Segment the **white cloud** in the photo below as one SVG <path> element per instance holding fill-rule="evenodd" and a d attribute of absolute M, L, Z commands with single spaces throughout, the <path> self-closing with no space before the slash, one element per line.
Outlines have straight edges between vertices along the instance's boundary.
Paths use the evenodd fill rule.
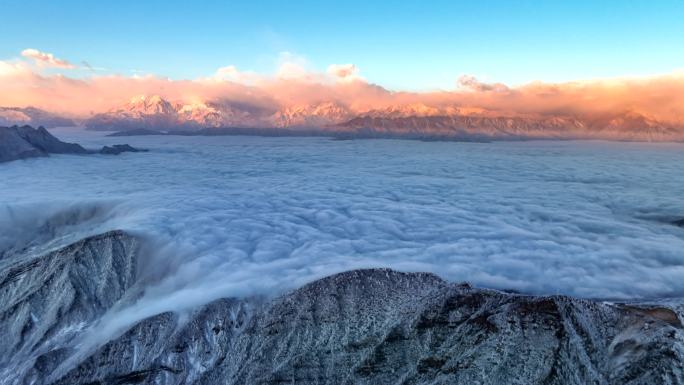
<path fill-rule="evenodd" d="M 684 230 L 658 219 L 684 214 L 681 190 L 684 157 L 681 145 L 665 144 L 546 142 L 470 144 L 409 141 L 332 141 L 320 138 L 198 137 L 129 137 L 126 142 L 152 151 L 115 158 L 94 156 L 84 163 L 80 157 L 67 155 L 5 164 L 0 167 L 0 180 L 4 181 L 0 206 L 0 250 L 18 242 L 45 241 L 44 220 L 56 217 L 47 227 L 63 243 L 110 229 L 123 229 L 142 236 L 148 245 L 139 269 L 149 283 L 139 303 L 107 315 L 109 324 L 97 326 L 112 332 L 155 313 L 197 305 L 219 297 L 277 293 L 333 273 L 356 268 L 389 267 L 406 271 L 431 271 L 451 281 L 469 281 L 476 285 L 534 293 L 626 298 L 684 295 Z M 78 141 L 92 148 L 121 141 L 73 131 L 66 140 Z"/>
<path fill-rule="evenodd" d="M 328 274 L 359 267 L 385 266 L 406 270 L 430 270 L 452 281 L 466 280 L 482 286 L 514 289 L 532 293 L 560 293 L 591 297 L 622 297 L 684 295 L 684 231 L 657 219 L 684 214 L 679 182 L 683 179 L 681 146 L 669 145 L 534 142 L 478 144 L 377 141 L 336 142 L 324 139 L 236 137 L 170 137 L 161 142 L 155 137 L 133 137 L 126 140 L 135 146 L 151 148 L 152 152 L 115 159 L 95 156 L 86 162 L 71 156 L 5 164 L 0 169 L 5 211 L 0 210 L 0 234 L 20 234 L 31 240 L 30 225 L 52 210 L 37 203 L 54 202 L 55 209 L 83 205 L 71 200 L 74 195 L 87 204 L 83 210 L 92 214 L 94 205 L 105 205 L 96 218 L 107 223 L 95 227 L 93 219 L 81 231 L 101 231 L 104 227 L 129 229 L 155 242 L 159 254 L 145 257 L 151 275 L 157 265 L 173 271 L 150 292 L 149 301 L 196 292 L 204 293 L 197 300 L 287 289 Z M 113 143 L 113 138 L 85 140 L 78 140 L 92 147 Z M 11 206 L 23 225 L 3 214 Z M 78 227 L 71 225 L 66 233 L 79 236 Z M 25 210 L 37 206 L 33 219 Z M 28 194 L 25 185 L 34 186 Z"/>
<path fill-rule="evenodd" d="M 38 50 L 29 48 L 22 51 L 21 55 L 27 58 L 33 59 L 37 64 L 42 66 L 58 68 L 67 69 L 74 69 L 78 67 L 69 62 L 65 60 L 57 58 L 53 54 L 49 53 L 42 52 Z"/>
<path fill-rule="evenodd" d="M 216 81 L 220 82 L 223 81 L 227 81 L 244 84 L 255 84 L 263 80 L 264 78 L 256 73 L 251 71 L 242 71 L 238 69 L 235 65 L 227 65 L 229 66 L 220 67 L 210 78 L 202 79 L 200 80 L 205 80 Z"/>
<path fill-rule="evenodd" d="M 33 74 L 30 70 L 25 63 L 19 61 L 15 62 L 5 61 L 0 61 L 0 77 L 17 78 L 32 76 Z"/>
<path fill-rule="evenodd" d="M 309 63 L 304 57 L 288 52 L 281 52 L 278 59 L 278 67 L 276 73 L 276 78 L 283 79 L 290 79 L 305 80 L 310 77 L 312 72 L 309 68 Z"/>
<path fill-rule="evenodd" d="M 488 92 L 486 91 L 503 92 L 510 90 L 505 84 L 499 83 L 487 83 L 479 81 L 475 76 L 469 75 L 463 75 L 458 78 L 457 83 L 458 87 L 462 89 L 477 92 Z"/>

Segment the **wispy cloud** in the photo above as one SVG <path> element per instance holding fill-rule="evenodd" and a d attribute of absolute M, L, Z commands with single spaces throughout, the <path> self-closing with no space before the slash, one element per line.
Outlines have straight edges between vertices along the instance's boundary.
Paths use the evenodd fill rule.
<path fill-rule="evenodd" d="M 42 66 L 58 68 L 67 69 L 74 69 L 78 67 L 66 60 L 55 57 L 52 53 L 48 53 L 40 51 L 36 49 L 29 48 L 22 51 L 21 54 L 24 57 L 32 59 L 39 65 Z"/>

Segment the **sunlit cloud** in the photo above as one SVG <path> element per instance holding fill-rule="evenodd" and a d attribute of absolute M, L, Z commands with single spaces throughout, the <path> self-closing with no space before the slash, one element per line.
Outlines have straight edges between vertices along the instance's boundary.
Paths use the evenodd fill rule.
<path fill-rule="evenodd" d="M 509 87 L 504 84 L 500 83 L 485 83 L 480 81 L 475 77 L 471 75 L 462 75 L 457 79 L 457 84 L 460 89 L 478 92 L 494 91 L 495 92 L 505 92 L 509 90 Z"/>
<path fill-rule="evenodd" d="M 359 75 L 360 69 L 354 64 L 330 64 L 325 71 L 318 71 L 302 56 L 285 52 L 277 58 L 273 73 L 265 74 L 241 69 L 229 64 L 219 68 L 213 73 L 197 79 L 175 80 L 148 73 L 129 75 L 97 75 L 91 72 L 89 76 L 79 77 L 41 73 L 39 68 L 23 59 L 0 61 L 0 74 L 4 88 L 13 91 L 0 93 L 0 106 L 34 106 L 57 112 L 86 117 L 93 112 L 104 111 L 121 104 L 136 95 L 159 95 L 172 101 L 225 101 L 272 111 L 296 105 L 330 103 L 341 106 L 352 114 L 364 114 L 374 110 L 419 105 L 426 111 L 458 110 L 462 113 L 489 116 L 565 116 L 576 117 L 589 121 L 627 113 L 639 114 L 648 118 L 679 125 L 684 124 L 684 71 L 650 77 L 602 79 L 557 83 L 536 82 L 513 87 L 500 83 L 482 82 L 473 76 L 465 75 L 457 79 L 452 89 L 438 92 L 406 92 L 391 90 L 367 81 Z M 72 65 L 47 54 L 28 52 L 23 57 L 64 66 Z"/>
<path fill-rule="evenodd" d="M 333 64 L 328 67 L 327 73 L 338 81 L 344 82 L 361 80 L 361 81 L 365 80 L 359 76 L 359 70 L 357 66 L 353 64 L 349 63 L 350 64 Z"/>
<path fill-rule="evenodd" d="M 51 67 L 65 69 L 74 69 L 78 67 L 69 62 L 65 60 L 55 57 L 52 53 L 48 53 L 40 51 L 35 49 L 30 48 L 22 51 L 21 54 L 24 57 L 32 59 L 40 66 Z"/>

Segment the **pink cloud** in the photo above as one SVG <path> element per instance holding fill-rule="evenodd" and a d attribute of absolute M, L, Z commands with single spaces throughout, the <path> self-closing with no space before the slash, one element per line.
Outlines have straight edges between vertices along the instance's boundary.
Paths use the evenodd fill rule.
<path fill-rule="evenodd" d="M 359 70 L 357 66 L 353 64 L 349 63 L 350 64 L 333 64 L 328 67 L 327 72 L 328 74 L 338 81 L 350 81 L 365 80 L 359 76 Z"/>
<path fill-rule="evenodd" d="M 0 93 L 0 106 L 32 106 L 83 117 L 118 106 L 138 94 L 158 94 L 170 100 L 185 101 L 210 100 L 234 102 L 274 111 L 284 107 L 331 102 L 342 106 L 355 114 L 364 114 L 373 110 L 401 106 L 420 106 L 425 111 L 441 111 L 445 109 L 457 109 L 462 113 L 491 116 L 572 116 L 587 119 L 598 119 L 614 114 L 634 112 L 665 122 L 684 124 L 684 72 L 646 78 L 626 78 L 557 83 L 537 82 L 512 88 L 500 83 L 484 83 L 471 76 L 464 76 L 458 79 L 456 88 L 450 91 L 420 93 L 392 91 L 359 78 L 359 69 L 353 64 L 336 64 L 329 66 L 325 73 L 313 71 L 305 60 L 295 55 L 283 54 L 274 75 L 263 75 L 240 70 L 234 66 L 221 67 L 210 77 L 192 80 L 174 80 L 153 76 L 133 77 L 116 75 L 75 78 L 59 75 L 43 75 L 33 72 L 27 63 L 0 61 L 0 75 L 5 92 Z M 47 61 L 60 60 L 47 56 Z"/>
<path fill-rule="evenodd" d="M 501 83 L 485 83 L 480 81 L 475 77 L 471 75 L 463 75 L 458 78 L 457 83 L 461 89 L 479 92 L 493 91 L 496 92 L 505 92 L 509 90 L 507 86 Z"/>
<path fill-rule="evenodd" d="M 22 51 L 21 54 L 24 57 L 32 59 L 39 65 L 48 67 L 52 67 L 66 69 L 73 69 L 77 67 L 69 62 L 65 60 L 57 58 L 52 54 L 39 51 L 39 50 L 29 48 Z"/>

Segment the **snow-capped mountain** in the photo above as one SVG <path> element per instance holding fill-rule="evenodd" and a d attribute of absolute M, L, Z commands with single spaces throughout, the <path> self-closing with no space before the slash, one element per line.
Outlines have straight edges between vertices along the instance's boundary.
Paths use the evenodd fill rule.
<path fill-rule="evenodd" d="M 140 128 L 171 131 L 178 130 L 195 130 L 203 128 L 210 128 L 234 126 L 249 126 L 260 125 L 255 115 L 250 111 L 228 103 L 196 101 L 191 103 L 171 102 L 158 95 L 149 96 L 142 95 L 133 98 L 123 105 L 92 117 L 84 122 L 87 128 L 95 130 L 127 130 Z"/>
<path fill-rule="evenodd" d="M 177 112 L 180 106 L 172 104 L 158 95 L 148 96 L 143 95 L 132 98 L 128 102 L 121 106 L 110 110 L 104 113 L 98 114 L 89 119 L 85 123 L 86 127 L 97 130 L 112 130 L 142 128 L 165 129 L 183 126 L 183 121 L 179 120 Z"/>
<path fill-rule="evenodd" d="M 346 121 L 355 116 L 342 105 L 331 102 L 309 105 L 300 105 L 286 106 L 273 112 L 264 109 L 226 101 L 197 101 L 190 103 L 170 102 L 155 94 L 154 96 L 138 96 L 121 106 L 94 116 L 86 121 L 86 127 L 96 130 L 123 130 L 144 128 L 170 131 L 225 127 L 278 127 L 283 128 L 306 127 L 323 127 Z"/>
<path fill-rule="evenodd" d="M 582 118 L 571 116 L 499 116 L 488 114 L 463 112 L 456 108 L 450 112 L 434 110 L 422 115 L 413 115 L 395 111 L 389 114 L 384 115 L 375 111 L 352 119 L 338 125 L 342 131 L 369 136 L 387 136 L 475 139 L 591 139 L 657 141 L 684 140 L 684 128 L 658 121 L 634 112 L 596 118 Z"/>
<path fill-rule="evenodd" d="M 332 102 L 324 102 L 324 103 L 309 105 L 299 105 L 286 107 L 278 111 L 269 118 L 274 127 L 317 127 L 321 128 L 348 120 L 354 117 L 354 114 L 346 107 L 340 104 Z"/>
<path fill-rule="evenodd" d="M 17 107 L 0 107 L 0 126 L 26 125 L 41 126 L 48 128 L 74 126 L 75 124 L 73 120 L 68 118 L 63 117 L 57 114 L 33 107 L 27 107 L 23 108 Z"/>
<path fill-rule="evenodd" d="M 124 131 L 138 129 L 150 129 L 164 131 L 192 131 L 205 129 L 233 127 L 277 130 L 286 128 L 288 135 L 301 129 L 311 134 L 311 130 L 353 136 L 465 139 L 600 139 L 654 141 L 684 140 L 684 128 L 663 122 L 636 111 L 627 111 L 622 114 L 590 117 L 559 115 L 514 115 L 498 112 L 452 105 L 433 106 L 422 103 L 397 104 L 382 108 L 361 111 L 339 102 L 331 101 L 306 104 L 283 104 L 270 109 L 225 101 L 195 101 L 191 103 L 171 102 L 159 96 L 137 96 L 119 107 L 102 114 L 96 115 L 86 121 L 86 126 L 91 129 Z"/>

